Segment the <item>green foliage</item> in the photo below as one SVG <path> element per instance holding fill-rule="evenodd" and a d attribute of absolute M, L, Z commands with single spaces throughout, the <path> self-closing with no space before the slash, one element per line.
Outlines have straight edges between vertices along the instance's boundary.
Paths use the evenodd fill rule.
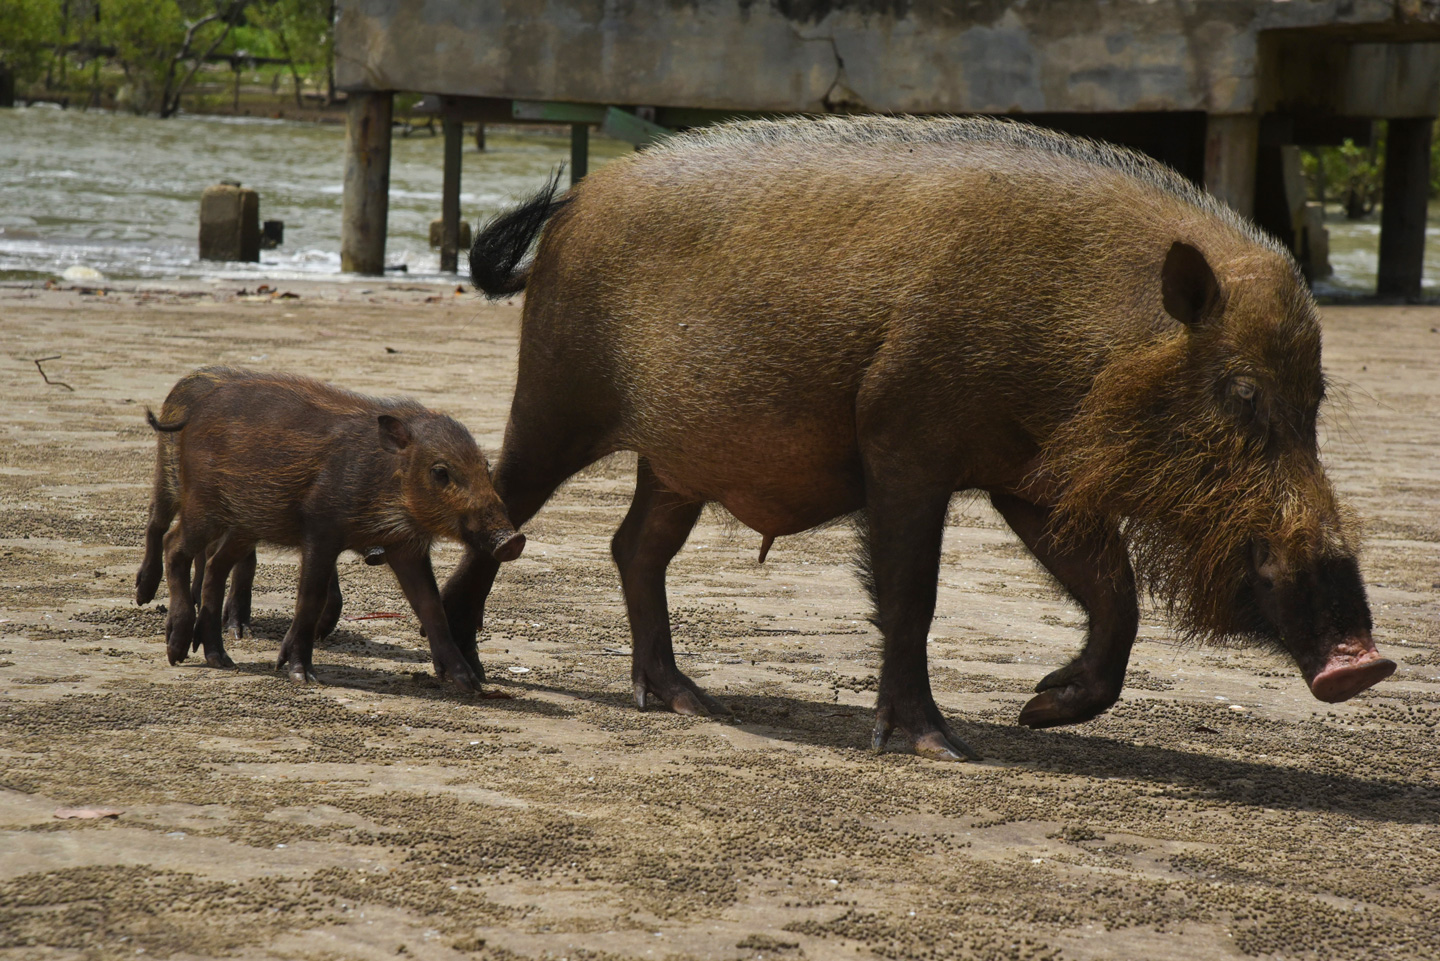
<path fill-rule="evenodd" d="M 40 78 L 53 55 L 49 46 L 62 32 L 60 9 L 54 0 L 0 0 L 0 61 L 13 71 L 19 84 L 31 83 Z"/>
<path fill-rule="evenodd" d="M 198 71 L 215 58 L 242 52 L 254 56 L 290 61 L 286 68 L 295 80 L 297 101 L 303 77 L 324 76 L 330 68 L 333 0 L 0 0 L 0 60 L 13 70 L 20 85 L 27 86 L 43 81 L 46 89 L 69 89 L 71 71 L 85 66 L 97 71 L 102 60 L 123 73 L 125 82 L 119 100 L 137 111 L 173 115 Z"/>
<path fill-rule="evenodd" d="M 1362 147 L 1347 138 L 1341 146 L 1313 148 L 1302 156 L 1302 168 L 1312 198 L 1342 205 L 1348 219 L 1360 219 L 1372 213 L 1380 201 L 1383 181 L 1384 133 L 1378 133 L 1370 147 Z"/>

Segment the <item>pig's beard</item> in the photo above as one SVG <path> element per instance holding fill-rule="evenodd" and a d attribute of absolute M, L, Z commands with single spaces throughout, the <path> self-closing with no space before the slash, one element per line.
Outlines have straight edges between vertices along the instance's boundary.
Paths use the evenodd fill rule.
<path fill-rule="evenodd" d="M 1045 445 L 1043 463 L 1061 491 L 1050 533 L 1062 542 L 1076 547 L 1118 534 L 1126 545 L 1139 587 L 1168 612 L 1177 635 L 1186 640 L 1217 642 L 1276 641 L 1248 600 L 1253 542 L 1262 538 L 1291 570 L 1307 568 L 1322 556 L 1353 555 L 1358 537 L 1355 519 L 1340 507 L 1317 459 L 1305 449 L 1271 451 L 1218 410 L 1206 384 L 1187 388 L 1196 379 L 1181 344 L 1162 344 L 1106 367 L 1079 410 Z"/>

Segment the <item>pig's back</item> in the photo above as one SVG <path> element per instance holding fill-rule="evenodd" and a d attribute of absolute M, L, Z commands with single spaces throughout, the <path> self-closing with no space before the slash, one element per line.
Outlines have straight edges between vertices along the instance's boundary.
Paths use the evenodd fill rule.
<path fill-rule="evenodd" d="M 703 431 L 733 431 L 758 422 L 812 419 L 830 426 L 852 414 L 856 394 L 878 356 L 901 351 L 931 396 L 916 399 L 946 407 L 977 396 L 1029 423 L 1071 408 L 1106 352 L 1145 341 L 1169 326 L 1160 307 L 1159 268 L 1172 242 L 1182 238 L 1222 255 L 1271 243 L 1229 210 L 1167 168 L 1130 152 L 1005 121 L 872 118 L 741 123 L 683 135 L 597 171 L 545 230 L 528 290 L 521 351 L 543 350 L 552 362 L 617 383 L 630 420 L 625 445 L 679 422 Z"/>

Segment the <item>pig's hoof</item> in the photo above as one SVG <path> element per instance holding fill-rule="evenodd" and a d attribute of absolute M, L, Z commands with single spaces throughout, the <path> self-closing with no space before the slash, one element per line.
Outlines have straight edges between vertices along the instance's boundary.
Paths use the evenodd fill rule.
<path fill-rule="evenodd" d="M 687 678 L 681 675 L 673 683 L 663 686 L 652 684 L 643 679 L 634 682 L 634 694 L 636 705 L 642 711 L 652 706 L 669 709 L 675 713 L 685 715 L 729 719 L 734 716 L 727 706 L 707 694 Z"/>
<path fill-rule="evenodd" d="M 303 666 L 293 665 L 289 671 L 289 677 L 292 682 L 298 685 L 315 684 L 319 683 L 317 678 L 312 668 L 307 668 Z"/>
<path fill-rule="evenodd" d="M 248 617 L 242 618 L 229 611 L 225 616 L 222 623 L 222 631 L 235 639 L 242 639 L 250 628 L 250 622 Z"/>
<path fill-rule="evenodd" d="M 872 733 L 871 750 L 876 754 L 882 753 L 897 731 L 901 732 L 907 742 L 912 753 L 931 760 L 948 761 L 981 760 L 981 755 L 956 735 L 942 718 L 935 728 L 914 734 L 886 719 L 888 712 L 882 711 L 877 714 L 877 723 Z"/>
<path fill-rule="evenodd" d="M 193 626 L 180 621 L 167 622 L 167 654 L 170 665 L 177 664 L 185 660 L 190 652 L 193 635 Z"/>
<path fill-rule="evenodd" d="M 1119 685 L 1108 685 L 1087 674 L 1081 666 L 1072 664 L 1053 672 L 1040 681 L 1036 688 L 1037 695 L 1026 704 L 1019 715 L 1018 724 L 1032 728 L 1045 728 L 1080 723 L 1093 719 L 1110 708 L 1119 698 Z"/>
<path fill-rule="evenodd" d="M 236 666 L 234 662 L 224 650 L 217 651 L 207 651 L 205 657 L 207 665 L 217 668 L 228 669 L 232 669 Z"/>
<path fill-rule="evenodd" d="M 144 605 L 150 602 L 154 597 L 161 579 L 161 572 L 158 568 L 153 571 L 143 566 L 137 575 L 136 586 L 136 605 Z"/>

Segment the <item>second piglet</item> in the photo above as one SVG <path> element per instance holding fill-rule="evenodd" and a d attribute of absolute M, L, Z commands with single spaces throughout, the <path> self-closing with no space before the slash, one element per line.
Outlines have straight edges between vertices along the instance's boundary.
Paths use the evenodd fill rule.
<path fill-rule="evenodd" d="M 295 616 L 276 661 L 297 681 L 313 680 L 312 647 L 342 551 L 380 548 L 426 632 L 436 672 L 466 690 L 478 689 L 484 675 L 473 647 L 463 652 L 452 638 L 429 560 L 435 538 L 454 539 L 505 562 L 519 556 L 524 544 L 492 487 L 487 462 L 463 424 L 411 401 L 366 397 L 306 378 L 281 374 L 256 374 L 219 385 L 190 408 L 182 421 L 164 424 L 147 411 L 152 428 L 173 435 L 179 480 L 179 523 L 165 535 L 164 548 L 170 603 L 166 626 L 167 650 L 172 664 L 185 658 L 193 640 L 200 641 L 209 664 L 231 665 L 223 649 L 221 614 L 226 576 L 259 542 L 296 548 L 302 553 Z M 192 559 L 211 546 L 197 613 L 187 573 Z"/>

